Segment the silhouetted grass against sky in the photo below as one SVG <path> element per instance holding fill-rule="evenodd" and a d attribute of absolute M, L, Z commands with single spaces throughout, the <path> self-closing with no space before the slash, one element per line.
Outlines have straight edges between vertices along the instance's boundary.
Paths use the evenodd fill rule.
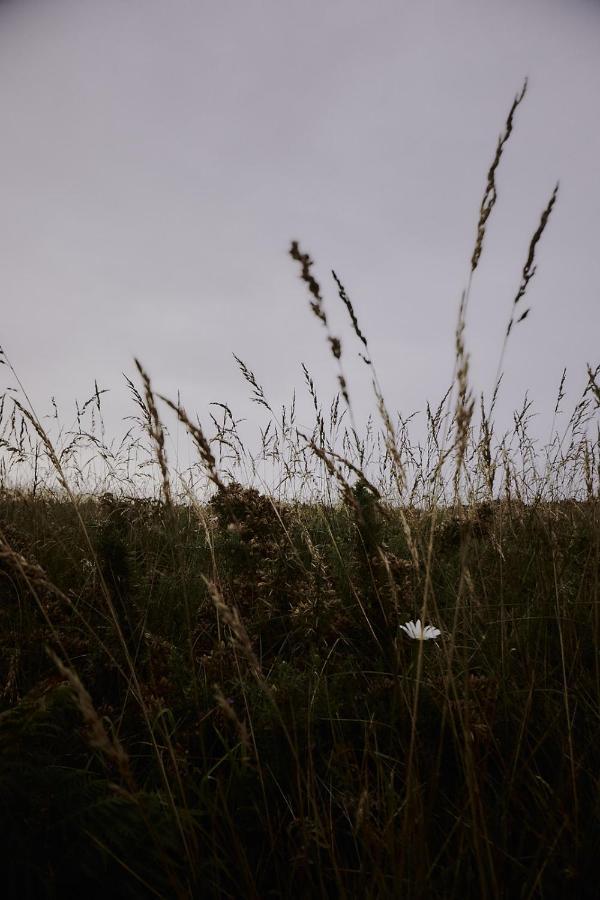
<path fill-rule="evenodd" d="M 53 900 L 57 897 L 244 897 L 469 900 L 595 898 L 599 743 L 600 253 L 599 4 L 586 0 L 219 0 L 0 0 L 0 280 L 0 785 L 0 867 L 5 900 Z"/>
<path fill-rule="evenodd" d="M 299 363 L 305 362 L 326 402 L 336 390 L 336 374 L 287 250 L 293 238 L 313 257 L 334 333 L 342 335 L 346 373 L 359 418 L 374 408 L 369 380 L 329 273 L 334 267 L 351 298 L 375 359 L 388 407 L 406 414 L 438 401 L 451 381 L 457 306 L 467 279 L 484 181 L 511 101 L 528 75 L 529 87 L 498 174 L 498 199 L 472 289 L 466 334 L 474 392 L 492 390 L 502 342 L 530 240 L 557 179 L 561 184 L 558 201 L 537 253 L 538 270 L 527 291 L 531 314 L 510 337 L 498 414 L 509 420 L 526 387 L 539 412 L 541 432 L 549 425 L 564 366 L 568 399 L 585 387 L 585 362 L 597 364 L 600 187 L 596 174 L 600 145 L 596 100 L 600 93 L 600 4 L 562 0 L 423 2 L 190 3 L 179 0 L 14 2 L 0 4 L 0 106 L 3 122 L 3 161 L 0 170 L 0 260 L 3 307 L 1 342 L 42 413 L 54 395 L 65 419 L 72 415 L 74 399 L 88 397 L 96 380 L 106 389 L 106 426 L 118 433 L 131 406 L 122 371 L 132 376 L 134 355 L 148 365 L 156 388 L 173 397 L 179 389 L 188 409 L 205 416 L 208 402 L 225 399 L 237 415 L 259 419 L 231 353 L 237 353 L 256 373 L 276 408 L 297 389 L 300 414 L 310 415 Z"/>

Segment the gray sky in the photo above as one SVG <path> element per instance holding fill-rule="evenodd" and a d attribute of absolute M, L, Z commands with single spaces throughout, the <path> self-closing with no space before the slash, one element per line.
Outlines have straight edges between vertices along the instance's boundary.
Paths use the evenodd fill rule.
<path fill-rule="evenodd" d="M 131 408 L 121 372 L 133 373 L 133 355 L 144 361 L 158 390 L 174 396 L 178 388 L 187 407 L 206 419 L 209 400 L 227 401 L 239 416 L 260 419 L 231 355 L 233 351 L 253 369 L 274 404 L 287 403 L 294 387 L 304 396 L 300 362 L 307 363 L 327 403 L 334 392 L 336 373 L 318 322 L 308 312 L 308 294 L 287 251 L 294 237 L 314 257 L 334 331 L 341 334 L 350 389 L 360 415 L 373 406 L 367 377 L 328 273 L 334 267 L 346 286 L 368 339 L 389 407 L 407 414 L 442 396 L 451 376 L 457 304 L 466 281 L 485 176 L 510 104 L 527 74 L 531 83 L 498 176 L 499 199 L 489 224 L 484 254 L 473 285 L 467 334 L 475 390 L 491 389 L 508 316 L 532 234 L 557 178 L 561 183 L 558 205 L 538 251 L 539 269 L 529 288 L 530 317 L 514 332 L 507 355 L 501 412 L 518 407 L 527 388 L 543 421 L 549 423 L 563 366 L 568 366 L 568 397 L 585 385 L 585 362 L 600 363 L 600 177 L 600 3 L 589 0 L 304 0 L 101 0 L 14 0 L 0 5 L 0 113 L 3 121 L 0 178 L 1 342 L 42 413 L 54 394 L 67 422 L 75 399 L 90 396 L 94 381 L 111 390 L 104 409 L 116 433 Z"/>

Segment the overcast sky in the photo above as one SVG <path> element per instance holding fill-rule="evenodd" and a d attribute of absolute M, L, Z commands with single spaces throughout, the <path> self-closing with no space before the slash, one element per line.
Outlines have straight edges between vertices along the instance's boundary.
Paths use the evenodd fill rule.
<path fill-rule="evenodd" d="M 457 306 L 466 281 L 486 173 L 513 97 L 527 75 L 530 85 L 498 175 L 499 196 L 472 291 L 467 337 L 475 391 L 491 389 L 503 336 L 529 242 L 556 181 L 561 180 L 559 199 L 538 253 L 539 268 L 527 295 L 532 312 L 513 334 L 506 358 L 501 410 L 514 409 L 528 389 L 542 420 L 549 423 L 562 370 L 567 365 L 570 398 L 585 387 L 585 363 L 600 363 L 600 115 L 600 3 L 587 0 L 307 0 L 14 0 L 0 4 L 0 265 L 2 316 L 0 341 L 41 412 L 47 412 L 54 394 L 67 421 L 75 399 L 89 397 L 95 380 L 108 390 L 105 415 L 116 433 L 131 408 L 122 373 L 133 375 L 133 356 L 144 362 L 158 390 L 181 398 L 204 421 L 210 400 L 228 401 L 238 416 L 259 417 L 231 354 L 236 353 L 255 371 L 273 404 L 287 403 L 294 388 L 303 395 L 301 362 L 307 363 L 326 402 L 335 390 L 336 371 L 288 250 L 292 238 L 314 257 L 334 331 L 342 336 L 346 369 L 359 414 L 371 406 L 368 380 L 328 272 L 333 267 L 344 282 L 369 342 L 389 406 L 406 414 L 440 398 L 451 378 Z"/>

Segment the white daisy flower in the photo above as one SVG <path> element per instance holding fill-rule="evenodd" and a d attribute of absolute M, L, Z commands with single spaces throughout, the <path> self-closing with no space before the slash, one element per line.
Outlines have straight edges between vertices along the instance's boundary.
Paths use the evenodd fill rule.
<path fill-rule="evenodd" d="M 431 625 L 423 627 L 419 618 L 416 623 L 412 620 L 403 625 L 400 626 L 411 639 L 420 640 L 428 640 L 437 638 L 441 634 L 441 630 Z"/>

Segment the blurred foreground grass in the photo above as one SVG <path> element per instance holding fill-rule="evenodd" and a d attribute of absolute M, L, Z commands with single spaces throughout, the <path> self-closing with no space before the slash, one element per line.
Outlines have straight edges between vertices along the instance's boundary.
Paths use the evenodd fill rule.
<path fill-rule="evenodd" d="M 566 502 L 528 507 L 515 501 L 482 504 L 457 512 L 411 512 L 408 523 L 417 549 L 430 551 L 431 566 L 414 565 L 397 512 L 355 487 L 356 506 L 278 504 L 236 484 L 201 508 L 103 496 L 78 507 L 91 547 L 70 502 L 6 491 L 0 501 L 2 528 L 0 635 L 0 769 L 5 897 L 117 896 L 344 897 L 523 897 L 594 896 L 598 830 L 599 722 L 598 609 L 600 526 L 597 502 Z M 398 626 L 417 615 L 427 592 L 430 620 L 442 630 L 437 642 L 411 641 Z M 91 716 L 71 680 L 49 658 L 50 647 L 91 694 Z"/>

